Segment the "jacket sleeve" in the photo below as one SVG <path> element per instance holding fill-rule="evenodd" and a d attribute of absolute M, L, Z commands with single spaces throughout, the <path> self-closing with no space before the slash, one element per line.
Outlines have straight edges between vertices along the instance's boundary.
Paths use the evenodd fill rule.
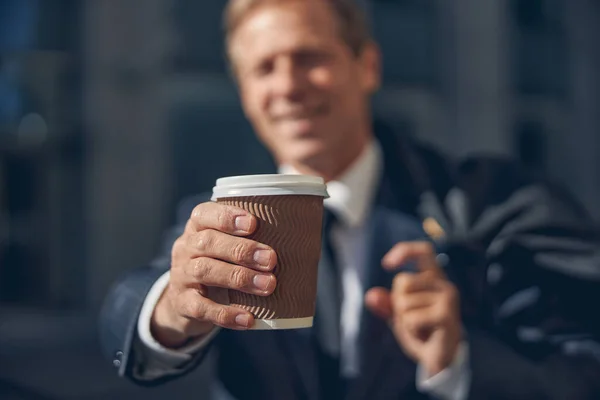
<path fill-rule="evenodd" d="M 137 323 L 142 306 L 147 295 L 153 285 L 170 267 L 170 255 L 172 246 L 175 241 L 182 233 L 186 222 L 194 207 L 198 204 L 207 200 L 208 196 L 194 196 L 184 200 L 178 209 L 178 223 L 166 232 L 161 251 L 147 266 L 136 268 L 126 272 L 113 286 L 109 291 L 104 301 L 99 317 L 99 338 L 104 355 L 110 360 L 120 376 L 125 376 L 140 384 L 147 385 L 156 385 L 168 380 L 176 378 L 190 371 L 201 362 L 208 348 L 198 354 L 176 373 L 151 381 L 136 379 L 135 368 L 143 368 L 143 362 L 140 352 L 135 350 L 138 346 Z"/>
<path fill-rule="evenodd" d="M 467 325 L 470 354 L 471 380 L 470 399 L 560 399 L 579 400 L 600 398 L 600 315 L 596 309 L 600 301 L 600 237 L 592 218 L 566 193 L 550 184 L 528 178 L 511 165 L 497 160 L 473 160 L 463 166 L 461 180 L 469 229 L 465 230 L 466 242 L 479 251 L 484 268 L 474 268 L 470 280 L 479 281 L 479 292 L 469 294 L 475 297 L 480 305 L 476 324 Z"/>

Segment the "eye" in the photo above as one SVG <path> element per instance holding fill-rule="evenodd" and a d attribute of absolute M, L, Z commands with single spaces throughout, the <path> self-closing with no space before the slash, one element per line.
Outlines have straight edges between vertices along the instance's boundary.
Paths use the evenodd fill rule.
<path fill-rule="evenodd" d="M 274 69 L 274 62 L 272 61 L 265 61 L 260 63 L 254 68 L 253 69 L 253 75 L 260 77 L 265 76 L 271 73 Z"/>
<path fill-rule="evenodd" d="M 321 66 L 327 64 L 331 61 L 331 57 L 328 53 L 313 51 L 304 51 L 296 54 L 294 58 L 297 65 L 303 67 L 310 67 Z"/>

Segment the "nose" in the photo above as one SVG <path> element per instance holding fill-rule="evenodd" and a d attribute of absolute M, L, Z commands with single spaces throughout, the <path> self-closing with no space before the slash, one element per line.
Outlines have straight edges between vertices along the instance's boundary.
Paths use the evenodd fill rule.
<path fill-rule="evenodd" d="M 283 59 L 278 61 L 275 72 L 273 82 L 273 93 L 279 96 L 288 98 L 290 100 L 298 100 L 302 98 L 306 85 L 306 78 L 301 68 L 299 68 L 289 59 Z"/>

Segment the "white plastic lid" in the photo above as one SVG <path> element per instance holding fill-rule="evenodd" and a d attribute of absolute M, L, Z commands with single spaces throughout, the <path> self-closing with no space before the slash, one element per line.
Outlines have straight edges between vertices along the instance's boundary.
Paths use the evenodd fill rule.
<path fill-rule="evenodd" d="M 212 200 L 234 197 L 280 195 L 309 195 L 320 196 L 325 198 L 329 198 L 324 180 L 319 177 L 303 175 L 267 174 L 265 175 L 252 175 L 228 177 L 218 179 L 213 190 Z"/>

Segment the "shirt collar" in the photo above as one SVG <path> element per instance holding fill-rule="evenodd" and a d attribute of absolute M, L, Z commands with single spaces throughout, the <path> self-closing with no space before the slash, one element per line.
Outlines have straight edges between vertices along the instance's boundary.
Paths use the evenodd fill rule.
<path fill-rule="evenodd" d="M 363 151 L 357 160 L 336 180 L 327 183 L 327 190 L 330 197 L 325 200 L 325 206 L 336 214 L 339 219 L 346 225 L 350 227 L 357 227 L 362 225 L 365 221 L 372 205 L 382 172 L 382 151 L 378 142 L 374 139 Z M 281 165 L 278 173 L 287 174 L 298 174 L 294 168 L 288 165 Z"/>

